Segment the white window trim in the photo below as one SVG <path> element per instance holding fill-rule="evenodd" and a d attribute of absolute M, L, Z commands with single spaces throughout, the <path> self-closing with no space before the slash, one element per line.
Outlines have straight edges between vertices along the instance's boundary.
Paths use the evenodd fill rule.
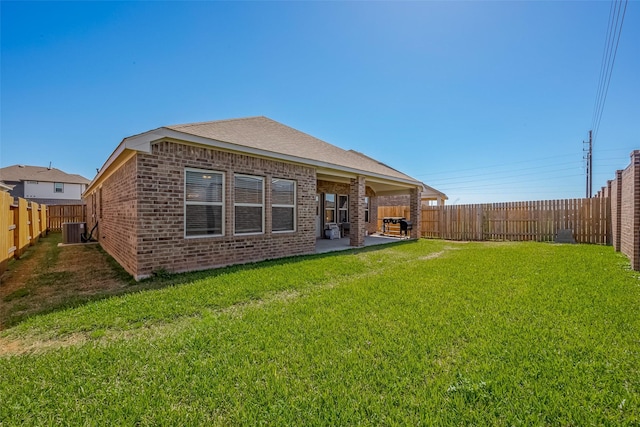
<path fill-rule="evenodd" d="M 184 175 L 184 184 L 183 191 L 184 209 L 183 220 L 184 238 L 187 239 L 198 238 L 221 237 L 225 235 L 225 185 L 226 177 L 225 172 L 221 171 L 209 170 L 193 168 L 185 168 Z M 207 173 L 218 174 L 222 175 L 222 202 L 199 202 L 187 201 L 187 172 Z M 220 234 L 187 235 L 187 205 L 222 206 L 221 213 L 222 216 L 221 221 L 222 225 Z"/>
<path fill-rule="evenodd" d="M 54 192 L 55 194 L 64 193 L 64 183 L 62 182 L 54 182 Z M 57 191 L 56 184 L 60 184 L 61 186 L 60 191 Z"/>
<path fill-rule="evenodd" d="M 339 222 L 340 218 L 340 211 L 346 211 L 347 223 L 349 222 L 349 196 L 345 194 L 340 194 L 336 195 L 336 223 L 341 223 Z M 346 197 L 347 199 L 347 207 L 342 209 L 339 205 L 340 197 Z"/>
<path fill-rule="evenodd" d="M 233 216 L 233 230 L 234 236 L 243 236 L 260 235 L 265 234 L 265 177 L 261 176 L 252 175 L 246 174 L 240 174 L 236 173 L 234 176 L 234 200 L 233 207 L 234 205 Z M 235 203 L 235 177 L 246 177 L 256 179 L 260 179 L 262 183 L 262 200 L 261 204 L 249 203 Z M 238 233 L 236 230 L 235 218 L 236 214 L 235 208 L 238 206 L 243 207 L 262 207 L 261 224 L 262 231 L 258 232 Z"/>
<path fill-rule="evenodd" d="M 330 223 L 337 223 L 338 215 L 337 205 L 338 203 L 338 195 L 335 193 L 324 193 L 323 198 L 323 219 L 325 223 L 325 224 Z M 334 197 L 334 207 L 332 208 L 328 208 L 326 207 L 327 199 L 327 195 L 333 195 Z M 326 215 L 327 210 L 333 210 L 334 214 L 333 216 L 334 218 L 333 222 L 327 222 Z"/>
<path fill-rule="evenodd" d="M 277 234 L 288 233 L 292 233 L 297 231 L 297 182 L 294 180 L 276 178 L 272 178 L 272 187 L 274 180 L 285 181 L 293 183 L 294 189 L 294 197 L 292 205 L 280 204 L 272 204 L 271 215 L 273 225 L 273 207 L 293 208 L 293 230 L 288 230 L 272 231 L 272 233 Z"/>

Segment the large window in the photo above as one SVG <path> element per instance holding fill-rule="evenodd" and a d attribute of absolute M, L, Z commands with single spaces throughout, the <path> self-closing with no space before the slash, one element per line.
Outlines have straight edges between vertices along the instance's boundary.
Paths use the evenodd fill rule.
<path fill-rule="evenodd" d="M 295 231 L 295 217 L 296 185 L 295 181 L 273 178 L 271 190 L 272 198 L 272 232 L 278 232 Z"/>
<path fill-rule="evenodd" d="M 341 223 L 345 223 L 349 222 L 348 211 L 348 196 L 346 195 L 339 195 L 338 198 L 338 222 Z"/>
<path fill-rule="evenodd" d="M 336 223 L 336 195 L 327 193 L 325 196 L 324 204 L 325 216 L 325 223 Z"/>
<path fill-rule="evenodd" d="M 219 236 L 223 234 L 224 226 L 224 174 L 220 172 L 191 169 L 186 169 L 185 174 L 185 236 L 189 237 L 206 236 Z"/>
<path fill-rule="evenodd" d="M 234 220 L 235 234 L 255 234 L 262 233 L 264 229 L 264 179 L 260 177 L 244 175 L 235 175 L 234 182 Z"/>
<path fill-rule="evenodd" d="M 63 193 L 64 191 L 64 183 L 59 182 L 55 182 L 54 185 L 54 192 L 57 193 Z"/>

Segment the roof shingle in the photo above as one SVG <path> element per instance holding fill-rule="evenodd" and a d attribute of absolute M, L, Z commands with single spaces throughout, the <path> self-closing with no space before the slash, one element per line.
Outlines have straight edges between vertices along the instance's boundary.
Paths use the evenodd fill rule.
<path fill-rule="evenodd" d="M 0 168 L 0 180 L 5 181 L 22 181 L 31 180 L 35 181 L 56 182 L 79 184 L 89 184 L 90 180 L 76 174 L 69 174 L 55 168 L 50 168 L 37 166 L 19 165 L 13 165 L 4 168 Z"/>
<path fill-rule="evenodd" d="M 237 145 L 300 158 L 308 159 L 400 179 L 415 181 L 415 179 L 363 154 L 350 150 L 345 150 L 263 116 L 255 117 L 165 126 L 165 128 L 192 135 Z"/>

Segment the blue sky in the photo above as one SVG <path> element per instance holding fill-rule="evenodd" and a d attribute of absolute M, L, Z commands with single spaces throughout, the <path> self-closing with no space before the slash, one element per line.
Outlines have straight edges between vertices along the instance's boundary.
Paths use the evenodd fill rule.
<path fill-rule="evenodd" d="M 230 118 L 263 115 L 341 147 L 364 152 L 448 194 L 450 204 L 584 197 L 585 177 L 582 144 L 591 128 L 611 2 L 535 2 L 67 2 L 1 2 L 0 167 L 18 164 L 52 166 L 91 178 L 123 138 L 165 125 Z M 640 149 L 640 1 L 629 1 L 603 116 L 594 147 L 594 193 L 628 163 L 631 150 Z"/>

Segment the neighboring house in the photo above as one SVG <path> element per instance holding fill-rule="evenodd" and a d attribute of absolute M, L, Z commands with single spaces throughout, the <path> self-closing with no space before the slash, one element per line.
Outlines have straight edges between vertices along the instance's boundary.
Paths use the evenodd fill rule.
<path fill-rule="evenodd" d="M 6 184 L 13 187 L 9 192 L 13 197 L 20 197 L 41 204 L 51 205 L 70 204 L 82 204 L 82 194 L 91 181 L 79 175 L 68 174 L 58 169 L 36 166 L 14 165 L 0 169 L 0 180 Z"/>
<path fill-rule="evenodd" d="M 98 223 L 97 234 L 101 246 L 138 280 L 158 271 L 182 272 L 303 254 L 315 253 L 315 239 L 324 236 L 324 229 L 335 223 L 347 225 L 351 247 L 363 246 L 365 235 L 377 231 L 377 196 L 402 194 L 410 196 L 412 218 L 420 218 L 419 195 L 423 183 L 359 153 L 344 150 L 265 117 L 247 118 L 167 126 L 125 138 L 108 159 L 83 195 L 87 208 L 88 229 Z M 420 232 L 417 220 L 410 236 L 417 238 Z"/>
<path fill-rule="evenodd" d="M 422 184 L 420 198 L 422 206 L 443 206 L 448 198 L 445 193 L 443 193 L 423 183 Z M 409 206 L 410 200 L 407 195 L 396 195 L 394 196 L 384 196 L 378 198 L 378 206 Z"/>

